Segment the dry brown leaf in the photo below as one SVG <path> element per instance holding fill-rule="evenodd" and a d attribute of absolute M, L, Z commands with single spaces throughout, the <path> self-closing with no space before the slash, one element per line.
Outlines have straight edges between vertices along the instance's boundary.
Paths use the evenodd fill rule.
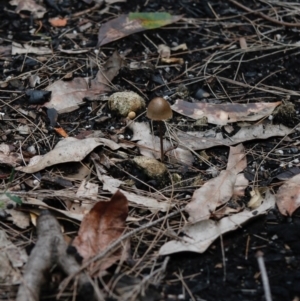
<path fill-rule="evenodd" d="M 124 194 L 129 201 L 141 207 L 146 208 L 151 211 L 154 212 L 160 211 L 165 212 L 170 209 L 172 205 L 171 203 L 167 201 L 163 202 L 159 202 L 154 198 L 141 195 L 138 195 L 132 192 L 128 192 L 119 188 L 122 184 L 126 184 L 123 181 L 116 179 L 106 175 L 102 175 L 96 165 L 97 170 L 97 174 L 100 181 L 103 182 L 103 190 L 107 190 L 111 192 L 112 193 L 114 193 L 119 190 Z"/>
<path fill-rule="evenodd" d="M 125 62 L 118 53 L 119 52 L 115 51 L 114 52 L 110 58 L 102 65 L 96 76 L 96 78 L 91 81 L 91 85 L 90 89 L 98 93 L 101 92 L 106 92 L 111 90 L 111 82 L 116 75 L 118 74 L 120 69 L 124 66 L 125 66 Z"/>
<path fill-rule="evenodd" d="M 292 215 L 296 209 L 300 207 L 300 174 L 298 174 L 287 181 L 279 188 L 277 193 L 276 196 L 276 203 L 281 214 L 286 215 Z"/>
<path fill-rule="evenodd" d="M 176 134 L 176 139 L 178 139 L 182 145 L 188 145 L 191 149 L 196 150 L 202 150 L 210 148 L 216 146 L 227 146 L 234 145 L 239 143 L 256 139 L 266 139 L 272 137 L 282 137 L 291 134 L 294 130 L 287 127 L 283 125 L 267 124 L 259 124 L 241 128 L 236 134 L 227 138 L 223 138 L 223 133 L 215 133 L 214 131 L 198 132 L 184 132 L 178 131 Z"/>
<path fill-rule="evenodd" d="M 125 222 L 128 215 L 128 202 L 126 197 L 118 190 L 112 197 L 109 202 L 97 202 L 94 206 L 84 218 L 82 222 L 77 236 L 71 244 L 76 247 L 80 255 L 86 260 L 105 250 L 109 245 L 123 234 L 125 227 Z M 101 264 L 100 270 L 105 270 L 119 259 L 122 254 L 122 250 L 120 249 L 111 256 L 107 258 Z"/>
<path fill-rule="evenodd" d="M 55 131 L 60 135 L 65 138 L 69 136 L 68 135 L 63 128 L 59 127 L 61 128 L 54 128 Z"/>
<path fill-rule="evenodd" d="M 235 169 L 236 173 L 238 173 L 244 170 L 247 166 L 247 159 L 246 159 L 244 146 L 241 144 L 239 144 L 234 147 L 231 146 L 230 149 L 230 153 L 228 159 L 227 168 L 225 169 L 230 170 Z"/>
<path fill-rule="evenodd" d="M 83 198 L 95 200 L 97 201 L 98 199 L 98 184 L 92 183 L 85 180 L 83 180 L 76 194 L 76 195 L 79 199 L 83 197 Z"/>
<path fill-rule="evenodd" d="M 37 47 L 34 47 L 28 44 L 21 44 L 14 42 L 12 44 L 12 55 L 23 54 L 33 53 L 39 55 L 41 55 L 52 54 L 52 50 L 48 47 L 41 46 Z"/>
<path fill-rule="evenodd" d="M 53 150 L 43 156 L 35 156 L 30 159 L 29 165 L 22 167 L 18 167 L 17 169 L 23 172 L 28 173 L 33 173 L 41 170 L 47 167 L 62 163 L 71 162 L 79 162 L 89 154 L 96 147 L 101 145 L 105 145 L 109 147 L 114 150 L 118 149 L 120 146 L 112 141 L 104 138 L 95 138 L 77 139 L 72 137 L 68 137 L 63 140 L 59 141 Z"/>
<path fill-rule="evenodd" d="M 48 19 L 49 23 L 54 27 L 63 27 L 67 25 L 68 20 L 67 18 L 63 18 L 55 17 L 56 18 L 52 18 Z"/>
<path fill-rule="evenodd" d="M 68 137 L 63 140 L 58 142 L 54 149 L 45 155 L 43 156 L 38 156 L 38 162 L 34 156 L 30 161 L 29 165 L 24 167 L 19 168 L 22 172 L 29 173 L 33 173 L 41 170 L 47 167 L 62 163 L 71 162 L 78 162 L 88 155 L 92 150 L 98 146 L 103 144 L 100 138 L 90 138 L 79 140 L 72 137 Z"/>
<path fill-rule="evenodd" d="M 216 208 L 228 202 L 232 198 L 238 173 L 242 171 L 247 165 L 244 148 L 242 144 L 235 147 L 230 147 L 230 151 L 228 161 L 227 170 L 221 172 L 219 176 L 208 181 L 200 188 L 194 191 L 194 193 L 190 202 L 186 207 L 185 210 L 189 215 L 189 221 L 193 223 L 198 222 L 202 220 L 209 219 L 210 215 L 215 212 Z"/>
<path fill-rule="evenodd" d="M 131 122 L 128 127 L 133 131 L 133 136 L 131 140 L 134 141 L 138 141 L 137 145 L 139 148 L 141 154 L 147 157 L 156 158 L 156 159 L 160 158 L 160 138 L 151 134 L 149 124 L 144 122 L 138 123 L 140 122 Z M 174 162 L 179 162 L 183 163 L 187 165 L 192 165 L 194 160 L 193 154 L 188 150 L 181 147 L 174 148 L 168 140 L 164 139 L 163 142 L 164 151 L 169 158 Z M 170 150 L 169 153 L 165 151 Z"/>
<path fill-rule="evenodd" d="M 22 158 L 20 154 L 13 152 L 11 147 L 8 145 L 4 143 L 0 144 L 0 163 L 3 164 L 15 167 L 16 166 L 17 166 L 22 162 Z"/>
<path fill-rule="evenodd" d="M 30 223 L 30 217 L 28 213 L 16 210 L 17 209 L 6 209 L 6 212 L 11 216 L 7 219 L 13 222 L 16 226 L 22 229 L 25 229 L 29 227 Z"/>
<path fill-rule="evenodd" d="M 248 186 L 249 182 L 245 177 L 243 173 L 241 173 L 237 175 L 237 178 L 235 184 L 233 193 L 233 197 L 237 198 L 245 195 L 245 190 Z"/>
<path fill-rule="evenodd" d="M 236 180 L 236 173 L 230 170 L 226 170 L 221 172 L 219 176 L 208 181 L 200 188 L 194 191 L 191 201 L 185 208 L 185 210 L 189 215 L 189 220 L 191 223 L 195 223 L 205 219 L 209 219 L 210 215 L 214 212 L 217 207 L 229 201 L 233 195 L 233 191 Z"/>
<path fill-rule="evenodd" d="M 195 224 L 189 224 L 183 229 L 183 233 L 185 233 L 185 235 L 176 240 L 170 241 L 165 244 L 161 247 L 159 251 L 159 255 L 166 255 L 184 251 L 188 251 L 201 253 L 205 252 L 212 242 L 216 239 L 221 235 L 225 233 L 236 229 L 240 227 L 240 225 L 246 222 L 252 218 L 257 216 L 261 214 L 265 214 L 268 210 L 274 208 L 275 204 L 275 197 L 268 191 L 264 199 L 263 204 L 256 209 L 251 211 L 249 209 L 245 209 L 241 212 L 231 216 L 223 218 L 219 221 L 207 220 L 202 221 Z"/>
<path fill-rule="evenodd" d="M 281 104 L 281 102 L 269 103 L 257 103 L 243 104 L 235 103 L 221 104 L 199 103 L 192 103 L 178 99 L 177 99 L 174 105 L 171 106 L 172 110 L 183 115 L 197 120 L 203 117 L 207 117 L 209 123 L 220 125 L 224 125 L 235 122 L 240 121 L 255 121 L 270 115 L 277 106 Z"/>
<path fill-rule="evenodd" d="M 38 1 L 30 0 L 12 0 L 8 3 L 13 6 L 17 6 L 15 10 L 16 13 L 20 13 L 22 11 L 30 11 L 36 19 L 37 18 L 43 18 L 43 17 L 47 10 L 42 6 L 35 3 Z"/>
<path fill-rule="evenodd" d="M 15 267 L 22 267 L 27 261 L 27 255 L 24 248 L 21 249 L 13 244 L 8 238 L 4 230 L 0 230 L 0 248 L 1 252 L 0 253 L 0 285 L 6 285 L 19 284 L 22 277 L 20 271 Z"/>
<path fill-rule="evenodd" d="M 97 47 L 99 47 L 132 34 L 150 29 L 158 28 L 172 23 L 176 22 L 182 18 L 182 16 L 173 16 L 168 13 L 156 13 L 134 13 L 124 14 L 103 24 L 100 28 L 98 35 L 98 43 Z"/>
<path fill-rule="evenodd" d="M 58 80 L 44 90 L 52 92 L 51 96 L 51 100 L 47 103 L 45 103 L 45 107 L 50 108 L 55 108 L 59 114 L 64 113 L 71 112 L 79 108 L 79 105 L 83 103 L 83 99 L 87 97 L 92 97 L 96 95 L 101 93 L 110 91 L 110 84 L 113 79 L 118 73 L 121 67 L 123 67 L 124 63 L 123 59 L 117 54 L 119 53 L 115 51 L 111 57 L 102 65 L 95 78 L 96 79 L 91 80 L 91 84 L 89 88 L 88 79 L 84 78 L 75 78 L 70 81 Z"/>

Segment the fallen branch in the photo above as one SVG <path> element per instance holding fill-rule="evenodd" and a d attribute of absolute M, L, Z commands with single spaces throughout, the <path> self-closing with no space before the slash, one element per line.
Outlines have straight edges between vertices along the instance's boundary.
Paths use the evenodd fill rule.
<path fill-rule="evenodd" d="M 16 301 L 38 301 L 41 289 L 41 287 L 45 284 L 52 269 L 57 266 L 68 275 L 78 274 L 78 291 L 80 295 L 85 294 L 84 299 L 91 300 L 93 296 L 93 288 L 87 276 L 83 273 L 77 274 L 80 270 L 80 266 L 73 255 L 66 252 L 67 248 L 67 244 L 64 240 L 59 224 L 55 217 L 47 210 L 42 210 L 38 220 L 37 225 L 38 239 L 36 244 L 30 255 L 30 256 L 25 268 L 22 282 L 19 288 Z"/>

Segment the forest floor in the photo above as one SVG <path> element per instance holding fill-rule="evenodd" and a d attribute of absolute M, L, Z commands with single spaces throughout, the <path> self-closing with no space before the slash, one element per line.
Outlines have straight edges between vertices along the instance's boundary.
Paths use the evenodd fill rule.
<path fill-rule="evenodd" d="M 37 241 L 36 221 L 42 209 L 48 209 L 58 221 L 66 243 L 76 247 L 86 265 L 86 273 L 98 300 L 199 300 L 215 301 L 286 300 L 295 301 L 300 299 L 300 217 L 298 212 L 300 161 L 300 101 L 300 31 L 300 1 L 238 1 L 232 0 L 182 1 L 87 1 L 20 0 L 0 2 L 0 174 L 1 182 L 0 247 L 3 251 L 0 257 L 0 300 L 27 300 L 16 296 L 20 286 L 25 285 L 24 267 Z M 65 275 L 55 270 L 53 262 L 47 272 L 41 272 L 41 299 L 73 300 L 80 289 L 74 271 L 69 273 L 69 282 L 63 282 Z M 146 115 L 147 104 L 155 97 L 164 97 L 171 106 L 174 115 L 163 123 L 164 153 L 161 160 L 158 122 L 149 120 Z M 125 91 L 136 92 L 145 102 L 123 114 L 111 104 L 111 94 Z M 98 202 L 104 202 L 93 233 L 91 218 L 87 213 Z M 258 258 L 265 263 L 269 284 L 263 283 Z M 137 161 L 142 156 L 153 159 L 147 167 Z M 156 164 L 164 170 L 162 174 L 148 173 Z M 90 296 L 82 291 L 79 300 L 90 300 Z M 118 245 L 108 253 L 107 249 L 116 239 Z M 114 252 L 120 246 L 124 253 Z M 145 15 L 130 15 L 141 11 Z M 122 93 L 119 103 L 127 96 Z M 92 268 L 85 263 L 92 260 Z M 110 236 L 105 243 L 101 238 Z"/>

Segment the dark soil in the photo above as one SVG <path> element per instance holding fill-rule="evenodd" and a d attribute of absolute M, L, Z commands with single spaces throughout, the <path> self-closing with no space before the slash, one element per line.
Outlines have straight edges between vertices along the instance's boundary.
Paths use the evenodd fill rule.
<path fill-rule="evenodd" d="M 12 55 L 4 53 L 4 48 L 14 42 L 23 43 L 42 40 L 39 35 L 30 35 L 29 30 L 38 28 L 38 23 L 27 14 L 27 18 L 21 18 L 7 1 L 0 2 L 0 83 L 10 77 L 14 79 L 0 89 L 0 110 L 6 117 L 0 123 L 1 141 L 19 148 L 19 135 L 14 129 L 25 120 L 20 109 L 35 113 L 31 120 L 42 127 L 49 137 L 49 143 L 39 142 L 39 154 L 46 154 L 61 138 L 54 132 L 45 109 L 28 103 L 28 97 L 24 94 L 29 88 L 27 80 L 22 75 L 36 70 L 41 79 L 40 89 L 72 72 L 74 77 L 94 77 L 98 70 L 96 66 L 90 67 L 88 63 L 89 57 L 94 59 L 99 25 L 120 14 L 136 11 L 147 12 L 168 12 L 174 15 L 184 15 L 184 19 L 172 25 L 131 35 L 101 47 L 98 58 L 104 60 L 116 50 L 125 56 L 127 64 L 144 61 L 151 63 L 153 68 L 132 70 L 128 67 L 122 68 L 113 83 L 118 91 L 131 90 L 145 95 L 147 104 L 155 96 L 169 96 L 168 100 L 172 105 L 178 97 L 178 86 L 184 85 L 187 93 L 185 99 L 192 102 L 206 102 L 213 103 L 234 102 L 238 103 L 283 101 L 292 103 L 295 110 L 290 114 L 279 113 L 273 121 L 292 128 L 298 126 L 300 106 L 299 102 L 300 66 L 299 37 L 299 27 L 285 26 L 271 22 L 256 14 L 247 12 L 230 1 L 185 1 L 130 1 L 111 4 L 108 13 L 101 14 L 93 11 L 76 18 L 71 18 L 66 28 L 52 28 L 47 18 L 57 16 L 69 16 L 94 6 L 80 1 L 47 1 L 42 4 L 49 10 L 41 21 L 39 33 L 44 38 L 51 38 L 54 55 L 41 60 L 37 59 L 38 55 Z M 225 300 L 265 300 L 256 254 L 259 249 L 263 252 L 271 289 L 273 301 L 300 300 L 300 218 L 296 211 L 291 218 L 283 216 L 275 209 L 264 216 L 253 219 L 238 230 L 225 235 L 214 242 L 204 254 L 187 252 L 171 255 L 165 273 L 165 277 L 148 283 L 147 298 L 141 296 L 139 300 Z M 273 138 L 263 141 L 258 140 L 244 143 L 247 153 L 248 166 L 245 173 L 253 186 L 267 186 L 276 191 L 281 183 L 277 176 L 298 165 L 293 160 L 299 158 L 298 130 L 285 139 Z M 156 258 L 156 253 L 161 245 L 171 237 L 163 233 L 169 228 L 165 224 L 132 238 L 133 262 L 144 259 L 134 271 L 129 263 L 123 265 L 120 273 L 141 279 L 160 267 L 165 258 Z M 114 116 L 98 124 L 94 118 L 99 104 L 89 101 L 73 113 L 59 115 L 57 121 L 65 130 L 75 136 L 88 130 L 100 130 L 109 138 L 125 125 L 123 118 Z M 300 1 L 272 2 L 238 1 L 249 8 L 284 22 L 300 24 L 294 11 L 300 5 Z M 170 169 L 176 170 L 187 181 L 185 187 L 176 187 L 177 200 L 182 199 L 181 207 L 186 204 L 185 196 L 192 194 L 196 187 L 191 186 L 195 176 L 203 173 L 205 181 L 212 176 L 205 173 L 210 166 L 196 159 L 193 167 L 170 165 Z M 164 44 L 174 46 L 186 43 L 189 50 L 171 53 L 183 59 L 185 63 L 180 66 L 156 65 L 158 54 L 154 45 Z M 123 162 L 109 172 L 112 176 L 124 179 L 129 173 L 156 188 L 164 188 L 142 175 L 129 164 Z M 214 147 L 206 151 L 211 163 L 221 167 L 227 166 L 228 148 Z M 82 18 L 87 18 L 92 24 L 91 28 L 73 39 L 65 38 L 63 32 L 77 30 Z M 183 130 L 199 130 L 193 127 L 192 121 L 178 114 L 174 114 L 173 122 Z M 29 137 L 20 141 L 24 157 L 27 162 L 31 155 L 25 152 L 29 145 L 43 138 L 38 132 L 35 137 Z M 132 229 L 148 221 L 150 213 L 145 210 L 132 209 L 135 216 L 145 215 L 144 220 L 129 225 Z M 59 52 L 59 48 L 72 49 L 76 44 L 90 52 L 73 55 Z M 9 290 L 6 286 L 0 296 L 4 300 L 14 300 L 16 287 Z M 21 173 L 16 172 L 15 177 L 26 191 L 32 190 Z M 3 165 L 0 169 L 0 176 L 8 183 L 11 169 Z M 58 190 L 62 185 L 45 181 L 42 188 Z M 19 229 L 5 219 L 0 225 L 0 229 Z M 250 51 L 240 51 L 240 40 L 245 36 Z M 65 222 L 65 228 L 74 233 L 79 229 L 72 222 Z M 177 231 L 185 223 L 178 216 L 169 221 L 178 225 Z M 77 169 L 77 164 L 64 164 L 64 170 Z M 31 228 L 21 234 L 29 238 L 35 231 Z M 147 190 L 147 186 L 136 181 L 137 188 Z M 126 129 L 125 139 L 130 140 L 132 133 Z M 109 109 L 104 105 L 103 115 L 108 117 Z M 282 154 L 275 154 L 274 147 L 283 150 Z M 107 155 L 118 158 L 117 154 L 107 151 Z M 249 193 L 242 202 L 246 204 L 249 199 Z M 210 93 L 208 98 L 203 98 L 203 92 Z M 114 267 L 108 271 L 112 274 L 117 273 Z M 137 121 L 147 121 L 146 117 L 140 117 Z M 235 132 L 240 126 L 233 124 Z M 227 135 L 221 127 L 217 130 Z M 115 300 L 112 295 L 106 300 Z M 130 156 L 138 153 L 132 150 Z M 19 237 L 15 232 L 14 241 Z"/>

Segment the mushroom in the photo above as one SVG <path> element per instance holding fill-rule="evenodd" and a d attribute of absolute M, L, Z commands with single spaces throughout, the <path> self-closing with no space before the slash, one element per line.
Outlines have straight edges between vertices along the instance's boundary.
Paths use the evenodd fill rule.
<path fill-rule="evenodd" d="M 172 110 L 169 104 L 164 98 L 160 97 L 157 97 L 153 99 L 149 103 L 146 116 L 150 119 L 154 121 L 157 121 L 158 123 L 160 138 L 161 158 L 161 162 L 165 161 L 164 160 L 163 140 L 162 123 L 166 120 L 172 118 Z"/>

